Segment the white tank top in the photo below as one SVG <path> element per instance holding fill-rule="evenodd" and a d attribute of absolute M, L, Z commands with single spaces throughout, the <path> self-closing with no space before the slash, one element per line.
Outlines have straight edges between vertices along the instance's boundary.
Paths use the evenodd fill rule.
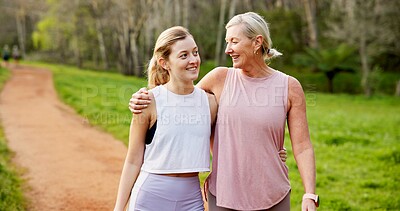
<path fill-rule="evenodd" d="M 144 156 L 144 162 L 141 170 L 151 173 L 163 174 L 170 173 L 177 173 L 200 172 L 209 171 L 210 161 L 210 146 L 211 122 L 209 104 L 207 94 L 202 90 L 196 87 L 192 93 L 187 95 L 179 95 L 172 92 L 162 85 L 150 90 L 154 95 L 156 105 L 157 115 L 156 130 L 152 142 L 146 146 Z"/>

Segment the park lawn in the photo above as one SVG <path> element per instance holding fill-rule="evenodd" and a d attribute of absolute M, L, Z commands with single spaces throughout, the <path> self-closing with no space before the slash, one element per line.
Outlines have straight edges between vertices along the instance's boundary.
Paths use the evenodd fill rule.
<path fill-rule="evenodd" d="M 400 136 L 400 99 L 393 97 L 375 97 L 368 99 L 363 96 L 341 95 L 329 95 L 317 93 L 306 93 L 308 116 L 311 138 L 315 149 L 317 168 L 317 191 L 321 198 L 323 210 L 400 210 L 400 204 L 400 176 L 400 146 L 399 142 Z M 302 185 L 294 160 L 290 158 L 287 162 L 289 167 L 292 186 L 292 208 L 300 211 L 300 205 Z M 286 147 L 290 150 L 290 142 L 286 141 Z"/>
<path fill-rule="evenodd" d="M 332 95 L 319 93 L 310 89 L 306 89 L 308 119 L 311 137 L 315 149 L 317 168 L 317 192 L 321 198 L 321 210 L 400 210 L 400 176 L 400 145 L 398 141 L 400 137 L 400 99 L 389 96 L 379 96 L 368 98 L 360 96 L 341 94 Z M 128 133 L 131 116 L 127 106 L 131 94 L 147 83 L 144 79 L 133 77 L 127 77 L 112 73 L 81 70 L 71 67 L 59 65 L 38 64 L 52 70 L 54 74 L 55 85 L 61 99 L 71 106 L 91 124 L 98 126 L 109 132 L 126 144 L 128 140 Z M 300 177 L 292 154 L 289 136 L 286 131 L 286 146 L 290 157 L 287 162 L 292 188 L 291 202 L 293 210 L 300 210 L 303 189 Z M 201 180 L 205 178 L 206 174 L 200 174 Z"/>
<path fill-rule="evenodd" d="M 12 153 L 7 146 L 5 135 L 2 127 L 0 123 L 0 210 L 25 210 L 26 202 L 23 196 L 21 186 L 22 182 L 18 175 L 16 167 L 11 163 Z M 3 85 L 10 76 L 10 72 L 4 68 L 0 67 L 0 90 L 2 90 Z"/>

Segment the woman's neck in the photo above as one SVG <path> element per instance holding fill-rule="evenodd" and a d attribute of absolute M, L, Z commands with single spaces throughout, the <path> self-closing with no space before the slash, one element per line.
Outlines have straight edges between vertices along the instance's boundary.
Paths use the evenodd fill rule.
<path fill-rule="evenodd" d="M 193 82 L 191 83 L 184 83 L 182 82 L 180 83 L 172 81 L 170 81 L 164 85 L 168 90 L 176 94 L 181 95 L 185 95 L 190 94 L 193 92 L 194 88 Z"/>
<path fill-rule="evenodd" d="M 242 68 L 242 73 L 246 75 L 253 78 L 262 78 L 267 77 L 273 73 L 274 71 L 274 70 L 264 63 L 259 65 L 258 64 L 249 66 L 247 67 Z"/>

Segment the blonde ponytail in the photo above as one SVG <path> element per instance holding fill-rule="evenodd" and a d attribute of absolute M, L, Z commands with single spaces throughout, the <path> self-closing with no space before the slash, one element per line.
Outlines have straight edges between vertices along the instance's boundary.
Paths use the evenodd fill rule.
<path fill-rule="evenodd" d="M 168 71 L 163 68 L 162 66 L 158 65 L 157 61 L 154 57 L 150 60 L 147 71 L 148 75 L 148 88 L 151 89 L 159 85 L 161 85 L 167 83 L 169 80 L 169 75 Z"/>
<path fill-rule="evenodd" d="M 277 50 L 273 48 L 270 49 L 268 49 L 264 54 L 263 52 L 264 60 L 269 60 L 279 56 L 283 55 L 282 53 Z"/>

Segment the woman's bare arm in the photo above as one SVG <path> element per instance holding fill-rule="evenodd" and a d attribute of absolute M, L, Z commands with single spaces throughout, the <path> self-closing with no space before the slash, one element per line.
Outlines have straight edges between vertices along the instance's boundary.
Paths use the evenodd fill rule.
<path fill-rule="evenodd" d="M 316 173 L 314 152 L 312 144 L 310 138 L 306 114 L 306 103 L 304 93 L 300 83 L 293 77 L 289 77 L 289 89 L 288 120 L 288 126 L 294 155 L 303 183 L 304 189 L 306 193 L 315 193 Z M 315 205 L 312 200 L 307 200 L 302 203 L 303 210 L 315 210 Z"/>
<path fill-rule="evenodd" d="M 140 172 L 141 167 L 143 163 L 143 158 L 145 146 L 145 137 L 148 129 L 151 123 L 155 121 L 154 116 L 155 110 L 155 106 L 150 106 L 150 108 L 140 114 L 134 115 L 132 117 L 130 129 L 128 150 L 123 169 L 119 185 L 117 198 L 114 210 L 124 210 L 128 201 L 133 186 Z M 153 97 L 150 93 L 150 98 L 154 98 Z"/>

